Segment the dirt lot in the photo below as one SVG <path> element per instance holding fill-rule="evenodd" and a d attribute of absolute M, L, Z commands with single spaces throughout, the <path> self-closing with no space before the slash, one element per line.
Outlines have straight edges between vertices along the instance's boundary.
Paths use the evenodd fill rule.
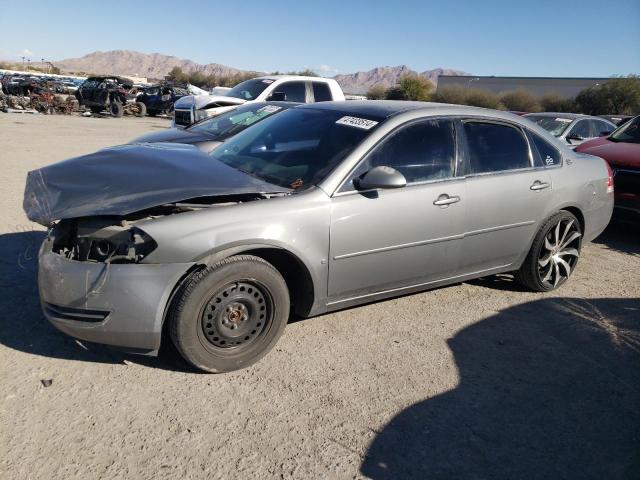
<path fill-rule="evenodd" d="M 276 349 L 260 363 L 244 371 L 214 376 L 192 372 L 169 347 L 157 358 L 129 356 L 101 346 L 81 345 L 53 329 L 39 313 L 34 258 L 43 230 L 28 222 L 20 208 L 26 171 L 105 146 L 124 142 L 148 130 L 167 127 L 167 119 L 93 118 L 0 114 L 0 390 L 0 478 L 10 479 L 317 478 L 476 478 L 570 478 L 617 479 L 638 478 L 640 461 L 640 242 L 637 229 L 616 226 L 585 248 L 575 276 L 559 292 L 543 295 L 523 291 L 507 276 L 487 278 L 290 324 Z"/>

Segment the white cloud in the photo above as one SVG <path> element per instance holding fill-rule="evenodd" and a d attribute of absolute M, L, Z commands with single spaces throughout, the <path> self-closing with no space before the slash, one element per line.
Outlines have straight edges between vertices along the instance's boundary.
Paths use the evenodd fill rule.
<path fill-rule="evenodd" d="M 339 72 L 339 70 L 331 66 L 326 64 L 323 64 L 313 69 L 317 72 L 323 75 L 334 74 L 335 74 Z"/>
<path fill-rule="evenodd" d="M 13 55 L 16 57 L 30 57 L 34 55 L 34 52 L 28 49 L 23 49 L 23 50 Z"/>

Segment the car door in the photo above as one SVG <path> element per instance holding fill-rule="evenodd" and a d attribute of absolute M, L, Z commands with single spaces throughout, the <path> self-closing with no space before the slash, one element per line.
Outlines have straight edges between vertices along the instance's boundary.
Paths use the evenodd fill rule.
<path fill-rule="evenodd" d="M 467 191 L 466 228 L 461 258 L 462 270 L 467 274 L 478 273 L 508 266 L 520 259 L 523 252 L 527 250 L 540 222 L 548 208 L 553 188 L 550 174 L 546 169 L 534 167 L 533 156 L 528 140 L 520 127 L 512 124 L 485 120 L 470 119 L 462 122 L 462 130 L 465 140 L 465 164 Z"/>
<path fill-rule="evenodd" d="M 465 213 L 465 181 L 456 176 L 457 154 L 454 123 L 450 119 L 421 120 L 402 127 L 381 141 L 363 160 L 333 197 L 331 208 L 329 277 L 328 289 L 330 301 L 363 296 L 389 289 L 427 283 L 453 276 L 457 273 Z M 356 180 L 376 166 L 388 166 L 402 172 L 408 184 L 403 188 L 360 191 L 355 188 Z"/>

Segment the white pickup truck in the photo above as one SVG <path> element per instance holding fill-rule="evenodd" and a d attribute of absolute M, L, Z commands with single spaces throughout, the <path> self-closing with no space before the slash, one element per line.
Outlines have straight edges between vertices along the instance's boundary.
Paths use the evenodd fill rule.
<path fill-rule="evenodd" d="M 336 81 L 328 78 L 285 75 L 270 75 L 244 81 L 221 95 L 206 94 L 185 96 L 176 101 L 174 109 L 173 127 L 182 128 L 202 119 L 220 114 L 241 104 L 249 102 L 274 101 L 284 101 L 304 103 L 309 103 L 325 101 L 345 101 L 345 95 Z"/>

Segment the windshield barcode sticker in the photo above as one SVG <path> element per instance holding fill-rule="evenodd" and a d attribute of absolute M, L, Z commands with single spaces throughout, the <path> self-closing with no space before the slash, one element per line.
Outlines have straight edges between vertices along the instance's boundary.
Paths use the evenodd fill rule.
<path fill-rule="evenodd" d="M 267 105 L 257 110 L 257 112 L 271 114 L 276 112 L 282 109 L 282 107 L 274 105 Z"/>
<path fill-rule="evenodd" d="M 336 121 L 336 124 L 344 125 L 363 129 L 368 130 L 372 128 L 378 124 L 378 122 L 362 118 L 355 117 L 349 116 L 345 116 Z"/>

